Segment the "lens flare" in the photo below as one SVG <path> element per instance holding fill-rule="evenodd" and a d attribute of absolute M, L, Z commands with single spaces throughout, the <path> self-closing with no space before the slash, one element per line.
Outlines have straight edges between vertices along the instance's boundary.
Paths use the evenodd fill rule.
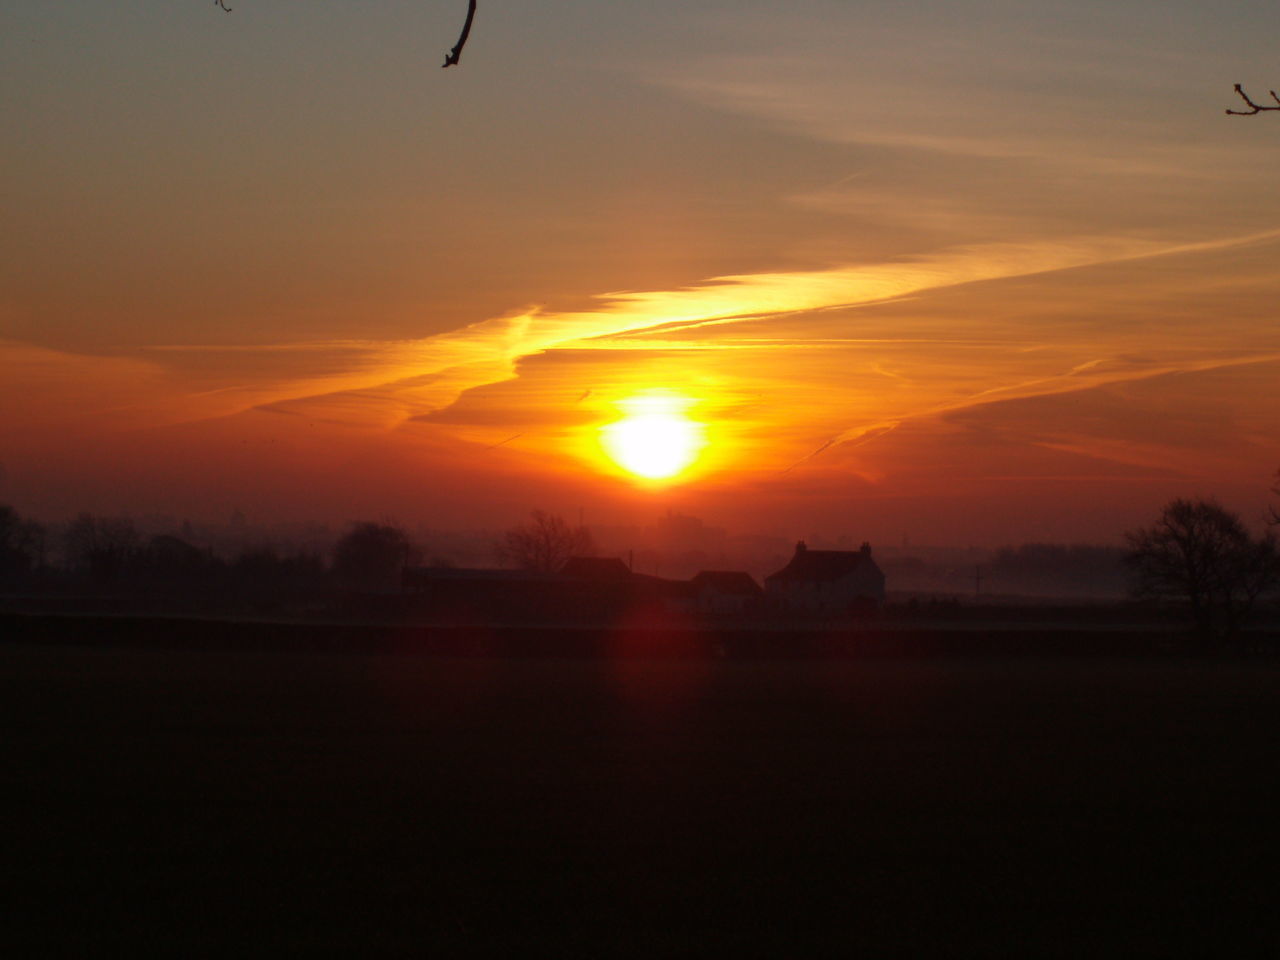
<path fill-rule="evenodd" d="M 693 403 L 688 399 L 664 392 L 652 392 L 630 398 L 619 405 L 627 415 L 601 428 L 601 442 L 609 458 L 629 473 L 646 479 L 661 480 L 673 478 L 691 466 L 705 445 L 704 425 L 688 418 L 684 411 Z"/>

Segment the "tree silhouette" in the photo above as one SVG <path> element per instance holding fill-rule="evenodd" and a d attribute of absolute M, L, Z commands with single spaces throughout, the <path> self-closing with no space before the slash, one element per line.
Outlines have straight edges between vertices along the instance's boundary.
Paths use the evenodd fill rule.
<path fill-rule="evenodd" d="M 140 537 L 132 521 L 127 517 L 100 517 L 87 513 L 80 513 L 68 526 L 63 537 L 64 553 L 68 568 L 90 574 L 93 578 L 104 581 L 115 581 L 138 557 Z"/>
<path fill-rule="evenodd" d="M 531 571 L 557 572 L 571 556 L 589 555 L 594 552 L 594 543 L 590 533 L 585 527 L 572 528 L 562 517 L 539 510 L 533 510 L 529 521 L 507 530 L 494 548 L 500 563 Z"/>
<path fill-rule="evenodd" d="M 38 524 L 24 519 L 9 505 L 0 505 L 0 582 L 22 578 L 43 561 L 44 529 Z"/>
<path fill-rule="evenodd" d="M 1253 540 L 1238 516 L 1224 509 L 1216 501 L 1177 499 L 1165 506 L 1155 524 L 1125 533 L 1130 552 L 1125 561 L 1134 573 L 1134 592 L 1136 596 L 1185 603 L 1199 637 L 1205 643 L 1234 639 L 1259 596 L 1280 585 L 1280 551 L 1272 534 Z"/>
<path fill-rule="evenodd" d="M 387 523 L 359 522 L 335 544 L 333 570 L 335 578 L 344 586 L 362 590 L 394 589 L 399 585 L 404 567 L 416 559 L 417 553 L 404 530 L 393 524 Z"/>
<path fill-rule="evenodd" d="M 167 581 L 194 580 L 209 574 L 219 566 L 211 553 L 201 549 L 183 538 L 170 534 L 160 534 L 151 537 L 144 548 L 140 551 L 139 562 L 149 577 Z"/>

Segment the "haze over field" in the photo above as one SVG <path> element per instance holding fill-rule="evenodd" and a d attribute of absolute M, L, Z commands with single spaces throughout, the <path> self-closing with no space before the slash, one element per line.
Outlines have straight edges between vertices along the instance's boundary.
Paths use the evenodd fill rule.
<path fill-rule="evenodd" d="M 0 165 L 5 171 L 0 269 L 0 499 L 36 516 L 151 510 L 183 516 L 324 519 L 393 515 L 412 523 L 502 525 L 539 506 L 607 524 L 645 521 L 674 508 L 726 527 L 940 543 L 1113 539 L 1174 495 L 1212 494 L 1254 519 L 1280 462 L 1280 194 L 1274 187 L 1280 116 L 1224 117 L 1234 81 L 1258 95 L 1280 83 L 1278 10 L 1252 0 L 1146 7 L 1059 0 L 885 4 L 819 1 L 618 4 L 483 2 L 460 66 L 438 69 L 466 10 L 459 0 L 287 3 L 241 0 L 229 16 L 210 3 L 12 2 L 0 31 Z"/>

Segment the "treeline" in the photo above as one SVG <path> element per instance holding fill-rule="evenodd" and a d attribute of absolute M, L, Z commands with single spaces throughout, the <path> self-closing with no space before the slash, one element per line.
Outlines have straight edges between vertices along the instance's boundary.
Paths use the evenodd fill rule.
<path fill-rule="evenodd" d="M 46 530 L 42 525 L 22 518 L 10 505 L 0 505 L 0 585 L 23 581 L 45 566 L 46 550 Z"/>
<path fill-rule="evenodd" d="M 1122 548 L 1097 545 L 1029 543 L 1014 547 L 999 549 L 988 565 L 987 580 L 990 589 L 1008 593 L 1040 593 L 1055 586 L 1061 593 L 1103 596 L 1118 596 L 1126 592 L 1130 579 L 1124 562 L 1127 551 Z"/>
<path fill-rule="evenodd" d="M 940 555 L 904 555 L 886 552 L 878 555 L 877 560 L 888 581 L 888 589 L 896 593 L 932 593 L 971 597 L 996 595 L 1059 598 L 1119 598 L 1127 592 L 1131 580 L 1124 564 L 1125 550 L 1119 547 L 1085 544 L 1027 543 L 1007 546 L 994 551 L 953 551 Z"/>
<path fill-rule="evenodd" d="M 402 529 L 393 523 L 361 522 L 352 524 L 328 555 L 305 551 L 284 553 L 269 545 L 245 546 L 229 559 L 176 534 L 143 535 L 129 517 L 105 517 L 82 512 L 57 533 L 19 515 L 11 506 L 0 505 L 0 592 L 56 596 L 80 594 L 138 596 L 175 602 L 179 608 L 285 610 L 320 602 L 336 593 L 398 590 L 402 567 L 417 560 L 418 553 Z"/>

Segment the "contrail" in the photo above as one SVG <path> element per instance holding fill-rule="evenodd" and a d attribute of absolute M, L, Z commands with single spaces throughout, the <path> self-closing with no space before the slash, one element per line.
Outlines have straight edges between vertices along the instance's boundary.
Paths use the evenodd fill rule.
<path fill-rule="evenodd" d="M 839 434 L 837 436 L 830 438 L 813 451 L 783 470 L 782 473 L 789 473 L 798 466 L 818 455 L 834 444 L 840 439 Z"/>
<path fill-rule="evenodd" d="M 810 453 L 780 472 L 785 474 L 822 453 L 829 448 L 837 444 L 861 442 L 869 441 L 892 431 L 901 425 L 901 420 L 896 420 L 863 427 L 851 429 L 831 437 Z"/>
<path fill-rule="evenodd" d="M 502 446 L 524 435 L 522 433 L 518 433 L 499 442 L 483 448 L 485 451 L 494 449 Z"/>

